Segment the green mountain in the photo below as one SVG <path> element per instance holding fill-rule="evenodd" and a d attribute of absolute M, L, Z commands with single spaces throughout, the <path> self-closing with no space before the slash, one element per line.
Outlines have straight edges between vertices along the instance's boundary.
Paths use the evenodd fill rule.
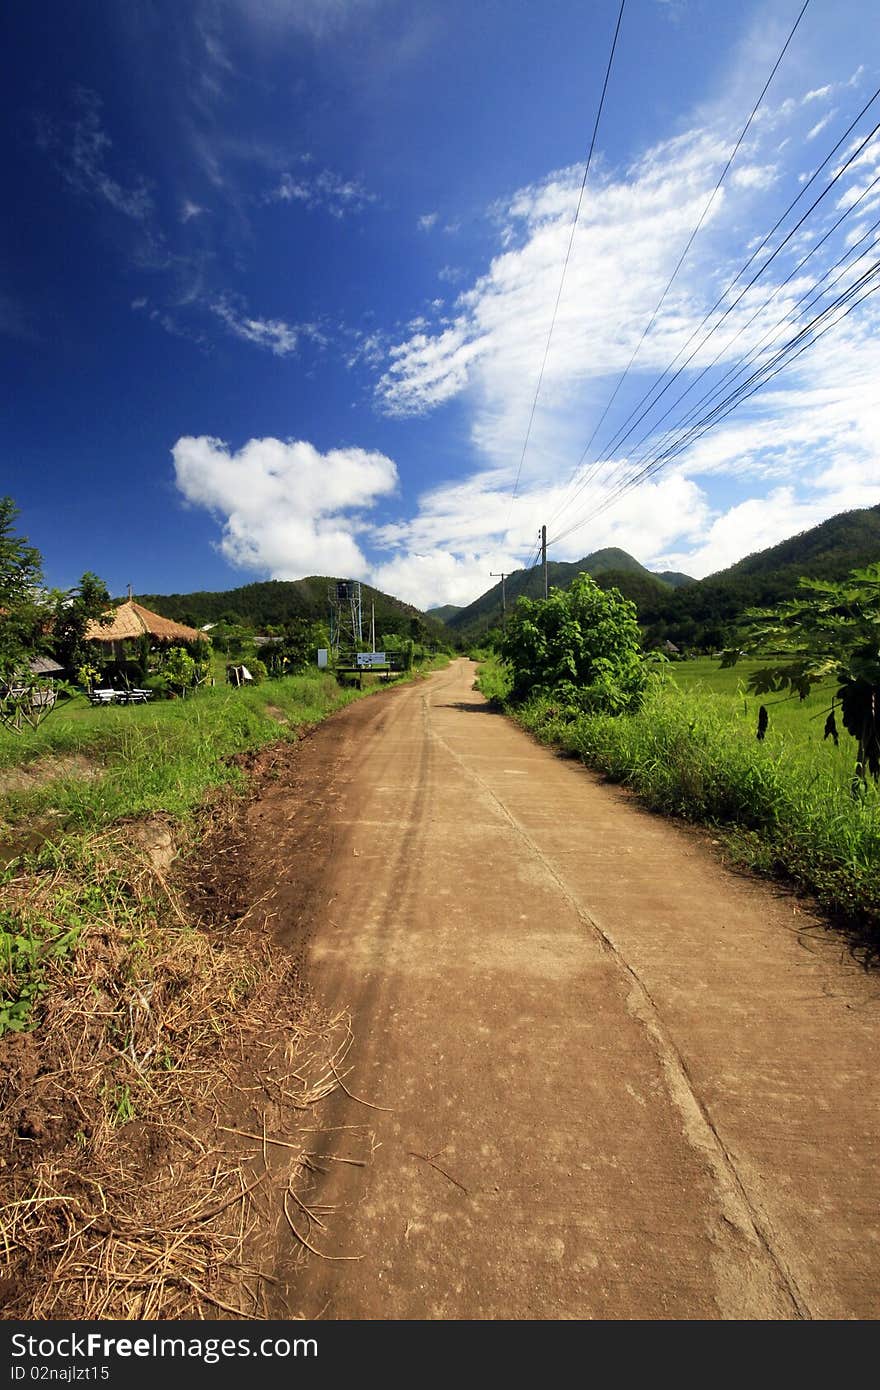
<path fill-rule="evenodd" d="M 880 561 L 880 505 L 842 513 L 779 544 L 752 555 L 685 588 L 665 592 L 639 604 L 639 616 L 648 644 L 657 644 L 668 639 L 682 647 L 718 648 L 734 640 L 735 628 L 745 609 L 756 607 L 772 607 L 794 595 L 801 577 L 842 580 L 851 570 Z"/>
<path fill-rule="evenodd" d="M 880 505 L 837 515 L 811 529 L 745 559 L 698 582 L 677 572 L 652 573 L 619 548 L 599 551 L 574 564 L 549 563 L 549 585 L 565 588 L 580 571 L 590 572 L 602 588 L 616 587 L 636 604 L 647 644 L 653 646 L 668 640 L 683 648 L 715 649 L 731 643 L 744 610 L 753 607 L 771 607 L 795 595 L 800 577 L 840 580 L 852 570 L 880 560 Z M 447 621 L 449 627 L 463 643 L 476 642 L 501 619 L 501 585 L 497 585 Z M 540 597 L 544 589 L 540 568 L 510 574 L 506 583 L 508 608 L 522 595 Z"/>
<path fill-rule="evenodd" d="M 658 601 L 672 589 L 673 583 L 694 584 L 687 576 L 675 575 L 667 579 L 648 570 L 626 552 L 617 548 L 604 548 L 576 562 L 548 562 L 548 582 L 550 587 L 567 588 L 578 574 L 585 571 L 593 576 L 602 588 L 616 587 L 639 606 Z M 447 620 L 447 626 L 464 643 L 477 641 L 490 628 L 500 621 L 502 614 L 502 587 L 499 583 Z M 514 571 L 506 579 L 506 596 L 508 609 L 522 596 L 534 598 L 543 596 L 543 574 L 540 565 L 527 570 Z"/>
<path fill-rule="evenodd" d="M 325 622 L 329 619 L 328 587 L 337 582 L 333 577 L 311 576 L 300 580 L 256 582 L 227 591 L 161 595 L 151 594 L 134 596 L 138 602 L 168 618 L 196 627 L 222 620 L 245 624 L 259 630 L 299 618 Z M 394 597 L 362 584 L 362 609 L 364 634 L 370 634 L 371 605 L 375 605 L 376 639 L 393 634 L 408 636 L 417 632 L 439 641 L 446 633 L 441 621 Z"/>
<path fill-rule="evenodd" d="M 461 607 L 456 605 L 449 604 L 430 608 L 426 610 L 426 616 L 430 617 L 441 622 L 448 623 L 455 615 L 461 611 Z"/>
<path fill-rule="evenodd" d="M 698 582 L 691 577 L 680 572 L 668 571 L 656 572 L 656 577 L 672 588 L 679 588 L 692 585 Z"/>

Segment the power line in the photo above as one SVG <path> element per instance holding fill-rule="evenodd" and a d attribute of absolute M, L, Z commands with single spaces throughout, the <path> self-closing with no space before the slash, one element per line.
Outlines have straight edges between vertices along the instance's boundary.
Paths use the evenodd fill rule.
<path fill-rule="evenodd" d="M 749 268 L 865 114 L 880 96 L 879 86 L 806 182 L 800 191 L 755 248 L 669 363 L 639 400 L 579 483 L 565 507 L 570 507 L 576 498 L 592 481 L 601 466 L 654 407 L 696 354 L 721 325 L 800 227 L 851 165 L 880 128 L 880 122 L 875 126 L 836 172 L 824 189 L 730 305 L 653 400 L 649 399 L 668 375 L 683 353 L 689 348 L 727 296 Z M 589 448 L 589 442 L 581 455 L 574 474 L 581 468 Z"/>
<path fill-rule="evenodd" d="M 803 318 L 843 277 L 846 272 L 846 264 L 880 226 L 880 217 L 862 235 L 857 242 L 834 263 L 826 271 L 777 322 L 773 327 L 767 330 L 753 347 L 728 369 L 724 376 L 704 394 L 676 424 L 668 428 L 652 448 L 645 450 L 642 455 L 628 461 L 626 466 L 638 470 L 627 478 L 619 465 L 609 480 L 608 497 L 614 501 L 631 489 L 634 478 L 640 477 L 639 466 L 652 454 L 655 458 L 677 438 L 685 441 L 685 446 L 695 440 L 687 438 L 689 430 L 700 427 L 700 411 L 736 377 L 758 360 L 765 348 L 765 340 L 774 335 L 790 320 L 793 327 L 798 318 Z M 594 510 L 581 513 L 572 523 L 553 538 L 552 543 L 557 543 L 578 529 L 606 507 L 603 501 L 596 504 Z M 846 298 L 854 290 L 851 286 L 809 322 L 801 332 L 806 331 Z M 745 383 L 741 382 L 724 401 L 728 401 L 754 379 L 754 373 Z M 840 271 L 824 290 L 819 287 L 836 270 Z M 852 269 L 868 252 L 864 251 L 857 256 Z M 863 277 L 859 276 L 855 283 L 855 289 L 859 286 Z M 688 392 L 684 392 L 675 405 L 679 404 Z M 639 442 L 640 446 L 648 438 L 647 433 Z M 620 475 L 618 482 L 614 482 L 614 474 Z M 778 360 L 778 355 L 768 361 Z"/>
<path fill-rule="evenodd" d="M 805 187 L 743 265 L 672 360 L 632 410 L 604 451 L 597 459 L 580 482 L 567 505 L 571 506 L 577 496 L 583 492 L 596 475 L 601 464 L 611 459 L 612 451 L 620 446 L 658 403 L 662 397 L 725 321 L 811 214 L 855 161 L 880 129 L 880 121 L 856 146 L 819 195 L 754 274 L 747 284 L 693 349 L 654 398 L 644 405 L 704 327 L 724 299 L 801 198 L 803 193 L 847 137 L 864 113 L 880 95 L 879 87 L 874 94 L 819 166 Z M 619 473 L 625 465 L 620 464 L 615 471 Z"/>
<path fill-rule="evenodd" d="M 563 265 L 554 307 L 523 446 L 512 493 L 507 525 L 510 519 L 510 511 L 516 498 L 547 362 L 576 230 L 607 90 L 626 0 L 621 0 L 619 11 L 586 161 L 582 181 Z"/>
<path fill-rule="evenodd" d="M 623 496 L 659 471 L 765 385 L 840 322 L 859 304 L 880 288 L 880 261 L 873 264 L 859 279 L 812 320 L 773 357 L 703 417 L 674 440 L 635 474 L 623 481 L 592 511 L 578 519 L 556 537 L 557 541 L 563 539 L 605 511 Z M 842 315 L 827 324 L 812 337 L 807 336 L 822 319 L 849 301 L 853 300 Z M 857 295 L 867 284 L 868 288 L 864 294 Z"/>
<path fill-rule="evenodd" d="M 880 289 L 880 260 L 873 263 L 859 278 L 812 319 L 772 357 L 700 419 L 683 431 L 679 438 L 670 442 L 659 454 L 655 454 L 638 472 L 622 482 L 589 515 L 583 515 L 553 539 L 557 543 L 605 511 L 627 493 L 658 472 L 764 386 L 847 317 L 850 312 Z M 819 328 L 821 321 L 845 305 L 845 311 Z"/>
<path fill-rule="evenodd" d="M 880 173 L 866 187 L 860 196 L 831 226 L 755 311 L 719 351 L 709 364 L 703 367 L 685 389 L 658 419 L 645 432 L 633 447 L 638 450 L 660 425 L 698 384 L 746 331 L 843 223 L 854 214 L 859 206 L 880 183 Z M 777 322 L 772 329 L 767 330 L 753 347 L 728 369 L 714 388 L 697 402 L 697 407 L 692 407 L 689 414 L 711 395 L 716 394 L 723 384 L 752 360 L 768 335 L 782 327 L 796 309 L 809 298 L 832 272 L 852 257 L 853 253 L 866 239 L 869 233 L 880 225 L 879 219 L 865 234 L 834 263 L 825 272 Z"/>
<path fill-rule="evenodd" d="M 571 485 L 579 469 L 632 367 L 645 340 L 653 326 L 672 286 L 716 198 L 747 133 L 750 128 L 808 6 L 810 0 L 805 1 L 772 68 L 707 201 L 689 237 L 628 363 L 618 380 L 584 449 L 580 459 L 566 484 L 566 489 Z M 551 524 L 566 504 L 564 497 L 550 518 Z"/>

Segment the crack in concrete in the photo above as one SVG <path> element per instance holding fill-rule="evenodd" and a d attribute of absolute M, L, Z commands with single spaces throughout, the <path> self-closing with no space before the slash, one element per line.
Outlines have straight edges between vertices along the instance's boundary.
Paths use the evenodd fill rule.
<path fill-rule="evenodd" d="M 701 1154 L 711 1170 L 715 1182 L 722 1219 L 748 1243 L 764 1254 L 798 1319 L 812 1320 L 812 1311 L 781 1251 L 777 1248 L 767 1220 L 751 1198 L 733 1160 L 696 1090 L 681 1052 L 666 1031 L 658 1008 L 646 985 L 607 929 L 585 908 L 535 840 L 489 784 L 456 751 L 432 725 L 428 693 L 421 693 L 423 721 L 427 737 L 439 744 L 454 761 L 485 792 L 551 878 L 579 920 L 592 932 L 629 980 L 631 988 L 626 1003 L 631 1014 L 638 1019 L 653 1040 L 671 1098 L 682 1117 L 684 1131 L 693 1148 Z"/>

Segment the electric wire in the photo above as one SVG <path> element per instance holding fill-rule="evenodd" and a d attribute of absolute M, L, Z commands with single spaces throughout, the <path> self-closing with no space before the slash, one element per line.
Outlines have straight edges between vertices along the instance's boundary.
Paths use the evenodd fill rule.
<path fill-rule="evenodd" d="M 880 217 L 865 230 L 855 243 L 816 280 L 771 328 L 767 329 L 758 340 L 746 353 L 730 366 L 722 377 L 691 406 L 685 415 L 665 431 L 663 436 L 655 440 L 651 448 L 635 458 L 630 457 L 623 465 L 619 465 L 606 482 L 606 490 L 610 491 L 617 481 L 615 474 L 620 475 L 642 463 L 649 453 L 655 454 L 684 429 L 690 427 L 703 408 L 733 380 L 757 360 L 768 345 L 766 339 L 775 337 L 788 322 L 792 325 L 801 317 L 805 316 L 846 274 L 848 261 L 854 261 L 852 268 L 869 252 L 859 250 L 880 228 Z M 585 523 L 585 513 L 581 513 L 574 523 L 552 538 L 555 543 Z M 681 402 L 691 389 L 689 386 L 656 424 L 660 423 Z M 656 425 L 637 442 L 636 449 L 640 448 L 649 437 L 654 437 Z M 835 270 L 839 272 L 823 290 L 822 285 Z M 879 174 L 861 197 L 866 197 L 875 183 L 880 182 Z M 861 198 L 848 211 L 854 213 Z M 708 366 L 699 375 L 705 376 Z M 710 366 L 718 362 L 717 357 Z M 699 376 L 692 385 L 696 385 Z"/>
<path fill-rule="evenodd" d="M 637 416 L 636 413 L 661 382 L 684 351 L 689 347 L 746 269 L 755 259 L 759 246 L 722 293 L 683 346 L 630 413 L 604 451 L 591 466 L 578 484 L 567 505 L 568 509 L 595 477 L 603 463 L 609 461 L 614 450 L 619 448 L 653 409 L 693 359 L 705 346 L 811 214 L 861 154 L 880 129 L 879 121 L 856 146 L 819 195 L 758 269 L 733 302 L 729 304 L 718 319 L 672 375 L 661 390 Z M 822 169 L 853 127 L 852 123 L 848 129 L 818 168 Z M 784 220 L 785 213 L 763 240 L 762 245 L 766 245 L 769 238 Z M 880 87 L 862 110 L 860 117 L 880 94 Z M 787 211 L 797 203 L 796 198 Z"/>
<path fill-rule="evenodd" d="M 658 454 L 635 474 L 624 480 L 589 513 L 581 515 L 553 540 L 558 543 L 585 525 L 684 451 L 781 371 L 840 322 L 859 304 L 880 288 L 880 261 L 873 264 L 863 275 L 781 348 L 777 354 L 743 382 L 722 401 Z M 847 309 L 811 337 L 806 337 L 823 319 L 854 298 Z M 857 294 L 867 283 L 868 288 L 864 294 Z"/>
<path fill-rule="evenodd" d="M 619 378 L 596 424 L 579 460 L 565 486 L 567 490 L 574 480 L 586 455 L 591 447 L 660 312 L 686 258 L 712 207 L 735 158 L 751 126 L 778 69 L 794 37 L 810 1 L 805 1 L 761 90 L 709 197 L 685 245 L 644 330 L 627 364 Z M 554 521 L 566 504 L 564 497 L 548 520 L 548 525 Z"/>
<path fill-rule="evenodd" d="M 582 515 L 552 539 L 557 544 L 591 521 L 682 453 L 741 404 L 753 395 L 839 324 L 859 305 L 880 289 L 880 260 L 873 263 L 858 279 L 812 319 L 772 357 L 710 410 L 658 453 L 654 453 L 648 462 L 636 473 L 625 479 L 587 515 Z M 830 317 L 845 304 L 844 312 L 835 317 Z M 831 320 L 822 325 L 823 318 Z"/>
<path fill-rule="evenodd" d="M 861 153 L 880 128 L 880 123 L 876 124 L 835 173 L 824 189 L 739 294 L 654 399 L 649 399 L 742 277 L 856 126 L 880 95 L 879 86 L 814 171 L 810 178 L 756 247 L 667 366 L 638 401 L 605 448 L 590 466 L 565 506 L 569 508 L 593 479 L 602 465 L 654 407 L 668 388 L 721 325 L 810 215 Z M 581 455 L 574 473 L 581 469 L 589 447 L 589 443 Z M 553 517 L 560 513 L 558 507 Z"/>
<path fill-rule="evenodd" d="M 618 16 L 606 69 L 574 217 L 571 228 L 559 285 L 526 432 L 515 480 L 505 530 L 509 524 L 511 511 L 517 495 L 548 358 L 576 230 L 608 86 L 626 1 L 621 0 Z"/>
<path fill-rule="evenodd" d="M 782 291 L 848 218 L 855 215 L 857 209 L 880 183 L 880 173 L 867 186 L 860 196 L 837 220 L 776 287 L 752 315 L 723 346 L 709 363 L 701 369 L 685 389 L 667 409 L 645 432 L 632 448 L 637 451 L 662 423 L 691 392 Z M 815 281 L 773 327 L 767 331 L 747 353 L 731 366 L 709 394 L 715 394 L 728 379 L 742 369 L 760 348 L 767 336 L 782 327 L 796 309 L 807 300 L 830 274 L 852 257 L 855 250 L 880 223 L 879 219 L 868 231 Z M 706 400 L 704 395 L 697 404 Z"/>

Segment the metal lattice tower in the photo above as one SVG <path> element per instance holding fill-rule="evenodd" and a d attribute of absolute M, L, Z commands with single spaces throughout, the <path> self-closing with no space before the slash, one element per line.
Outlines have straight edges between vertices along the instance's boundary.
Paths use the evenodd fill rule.
<path fill-rule="evenodd" d="M 341 648 L 357 651 L 362 643 L 362 605 L 361 582 L 354 580 L 341 580 L 330 584 L 328 588 L 328 597 L 330 612 L 330 646 L 337 659 Z"/>

